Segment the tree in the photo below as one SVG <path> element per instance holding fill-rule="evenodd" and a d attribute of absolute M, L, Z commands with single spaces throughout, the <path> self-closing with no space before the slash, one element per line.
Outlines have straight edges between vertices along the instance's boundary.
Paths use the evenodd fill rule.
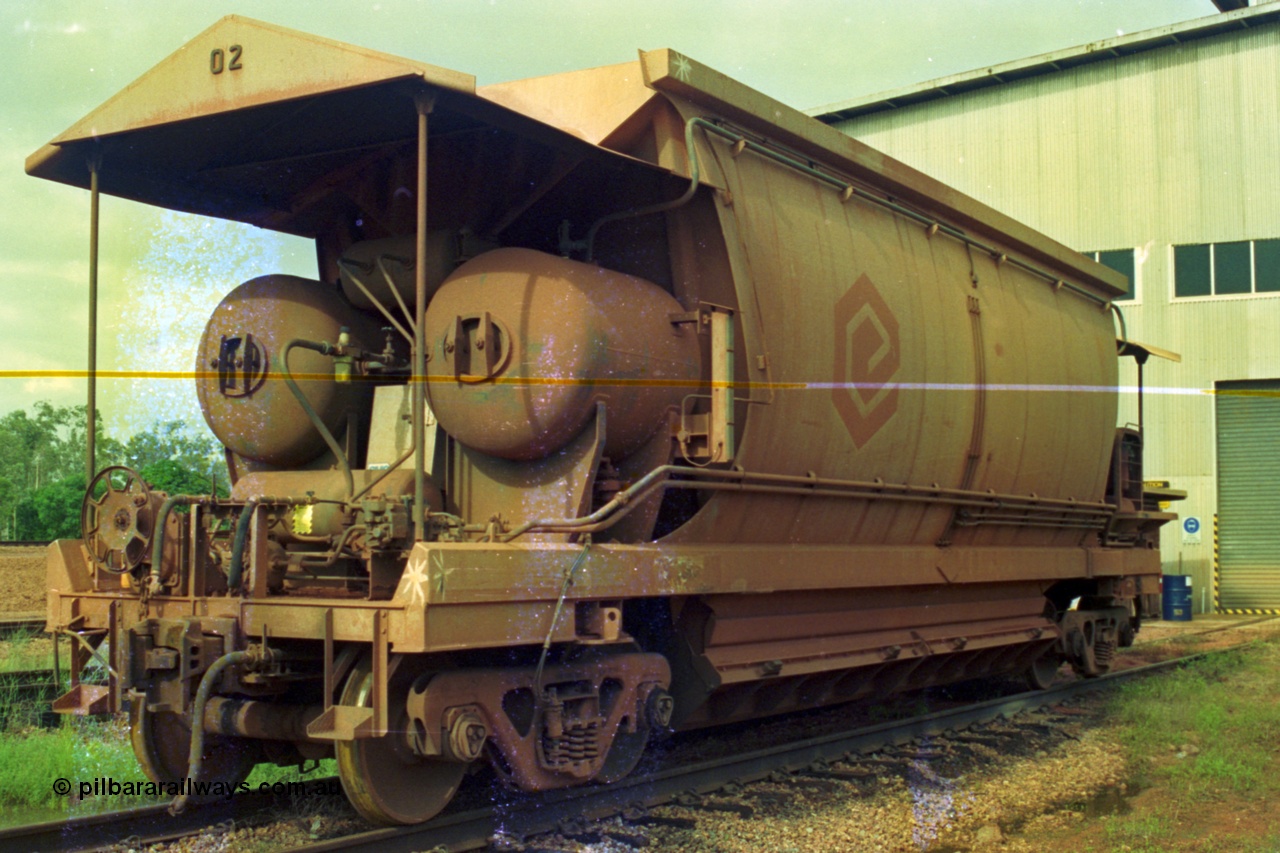
<path fill-rule="evenodd" d="M 78 538 L 80 534 L 80 520 L 82 503 L 86 486 L 85 477 L 81 474 L 44 485 L 21 500 L 16 507 L 19 538 L 34 540 L 51 540 L 61 538 Z"/>
<path fill-rule="evenodd" d="M 19 410 L 0 418 L 0 515 L 0 529 L 7 531 L 8 538 L 49 538 L 42 533 L 55 520 L 48 514 L 55 512 L 55 504 L 66 497 L 69 488 L 64 481 L 79 477 L 81 492 L 84 488 L 86 435 L 86 406 L 56 407 L 44 400 L 34 404 L 31 413 Z M 99 467 L 117 463 L 122 457 L 123 446 L 104 434 L 100 411 L 96 417 L 96 462 Z M 34 501 L 36 496 L 44 488 L 53 488 L 38 502 Z M 74 515 L 78 520 L 78 507 Z"/>
<path fill-rule="evenodd" d="M 7 538 L 36 540 L 78 535 L 80 508 L 85 486 L 86 406 L 58 407 L 43 400 L 34 404 L 30 413 L 19 410 L 0 418 L 0 529 Z M 192 434 L 182 421 L 161 422 L 135 435 L 124 444 L 104 434 L 100 412 L 96 418 L 95 463 L 98 470 L 114 464 L 126 464 L 138 471 L 155 489 L 169 493 L 209 494 L 211 477 L 218 476 L 220 495 L 227 495 L 225 468 L 218 444 L 206 436 Z"/>
<path fill-rule="evenodd" d="M 209 475 L 199 470 L 192 470 L 175 459 L 164 459 L 145 466 L 139 473 L 152 490 L 162 491 L 170 495 L 206 495 L 210 493 L 212 485 Z M 229 493 L 225 477 L 217 481 L 217 489 L 219 497 L 226 497 Z"/>
<path fill-rule="evenodd" d="M 86 406 L 55 407 L 43 400 L 34 405 L 34 418 L 21 410 L 10 413 L 0 420 L 0 475 L 25 489 L 32 489 L 85 472 L 86 432 Z M 113 464 L 121 458 L 123 448 L 119 443 L 105 435 L 101 416 L 98 412 L 96 419 L 95 444 L 98 467 Z"/>
<path fill-rule="evenodd" d="M 126 464 L 140 472 L 149 466 L 162 461 L 173 461 L 191 472 L 207 472 L 212 465 L 220 467 L 224 464 L 220 445 L 206 435 L 193 435 L 183 420 L 156 422 L 148 429 L 132 436 L 124 447 L 123 457 Z"/>

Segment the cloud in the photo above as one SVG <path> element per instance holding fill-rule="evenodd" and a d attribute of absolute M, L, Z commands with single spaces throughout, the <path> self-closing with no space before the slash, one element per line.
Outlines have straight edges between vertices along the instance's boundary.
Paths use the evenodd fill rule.
<path fill-rule="evenodd" d="M 29 19 L 25 19 L 21 22 L 16 24 L 13 32 L 18 35 L 27 35 L 41 33 L 51 33 L 61 35 L 77 35 L 87 32 L 86 28 L 79 23 L 63 24 L 47 24 L 34 22 Z"/>
<path fill-rule="evenodd" d="M 38 377 L 29 379 L 22 383 L 22 394 L 26 397 L 35 400 L 60 397 L 74 393 L 81 393 L 83 388 L 83 379 L 67 377 Z"/>

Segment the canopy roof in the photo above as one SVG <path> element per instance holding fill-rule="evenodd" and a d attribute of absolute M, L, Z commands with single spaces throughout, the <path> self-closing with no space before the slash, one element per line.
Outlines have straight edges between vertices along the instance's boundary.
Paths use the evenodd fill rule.
<path fill-rule="evenodd" d="M 665 170 L 593 145 L 573 135 L 476 95 L 473 76 L 233 15 L 223 18 L 28 158 L 28 174 L 86 188 L 90 185 L 90 161 L 100 157 L 99 188 L 105 193 L 172 209 L 230 219 L 310 237 L 319 235 L 329 210 L 321 201 L 342 176 L 366 167 L 389 152 L 415 144 L 417 129 L 416 95 L 434 96 L 430 125 L 431 138 L 490 130 L 531 142 L 547 158 L 595 173 L 627 172 L 629 181 L 652 182 L 651 192 L 662 193 L 657 183 Z"/>

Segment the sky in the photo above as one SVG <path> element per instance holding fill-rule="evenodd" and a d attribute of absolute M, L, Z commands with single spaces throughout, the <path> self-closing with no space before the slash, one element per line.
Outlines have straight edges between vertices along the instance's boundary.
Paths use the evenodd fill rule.
<path fill-rule="evenodd" d="M 261 0 L 231 4 L 220 0 L 0 0 L 0 223 L 0 416 L 44 399 L 56 405 L 79 405 L 85 401 L 85 379 L 25 375 L 33 371 L 83 371 L 86 367 L 89 193 L 24 175 L 25 158 L 220 18 L 234 13 L 471 74 L 480 85 L 628 61 L 641 49 L 672 48 L 799 109 L 839 102 L 990 65 L 1218 13 L 1210 0 L 687 0 Z M 104 196 L 101 205 L 98 368 L 113 371 L 189 370 L 207 317 L 222 295 L 249 277 L 278 272 L 314 276 L 314 254 L 309 243 L 245 226 L 179 215 Z M 121 438 L 163 420 L 201 421 L 190 382 L 99 379 L 98 402 L 111 434 Z"/>

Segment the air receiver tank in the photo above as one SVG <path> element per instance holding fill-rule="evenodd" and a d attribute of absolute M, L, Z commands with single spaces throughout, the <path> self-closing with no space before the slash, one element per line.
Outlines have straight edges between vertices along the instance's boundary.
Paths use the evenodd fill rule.
<path fill-rule="evenodd" d="M 644 279 L 527 249 L 503 248 L 480 255 L 455 271 L 432 299 L 426 315 L 430 401 L 441 427 L 461 443 L 483 453 L 511 460 L 536 460 L 561 449 L 586 426 L 600 400 L 607 406 L 605 456 L 618 460 L 633 452 L 666 423 L 666 412 L 699 388 L 702 361 L 695 331 L 671 323 L 671 315 L 684 310 L 670 294 Z"/>
<path fill-rule="evenodd" d="M 335 342 L 343 325 L 349 327 L 352 345 L 367 347 L 378 342 L 376 323 L 347 304 L 335 289 L 320 282 L 287 275 L 267 275 L 243 283 L 226 296 L 211 315 L 199 345 L 197 360 L 197 391 L 203 413 L 212 431 L 226 447 L 243 459 L 272 466 L 293 466 L 307 463 L 325 451 L 325 443 L 280 375 L 277 360 L 291 339 Z M 296 348 L 289 354 L 288 369 L 317 415 L 330 431 L 340 437 L 346 425 L 348 412 L 360 412 L 369 405 L 370 388 L 366 382 L 335 382 L 333 360 L 311 350 Z"/>

